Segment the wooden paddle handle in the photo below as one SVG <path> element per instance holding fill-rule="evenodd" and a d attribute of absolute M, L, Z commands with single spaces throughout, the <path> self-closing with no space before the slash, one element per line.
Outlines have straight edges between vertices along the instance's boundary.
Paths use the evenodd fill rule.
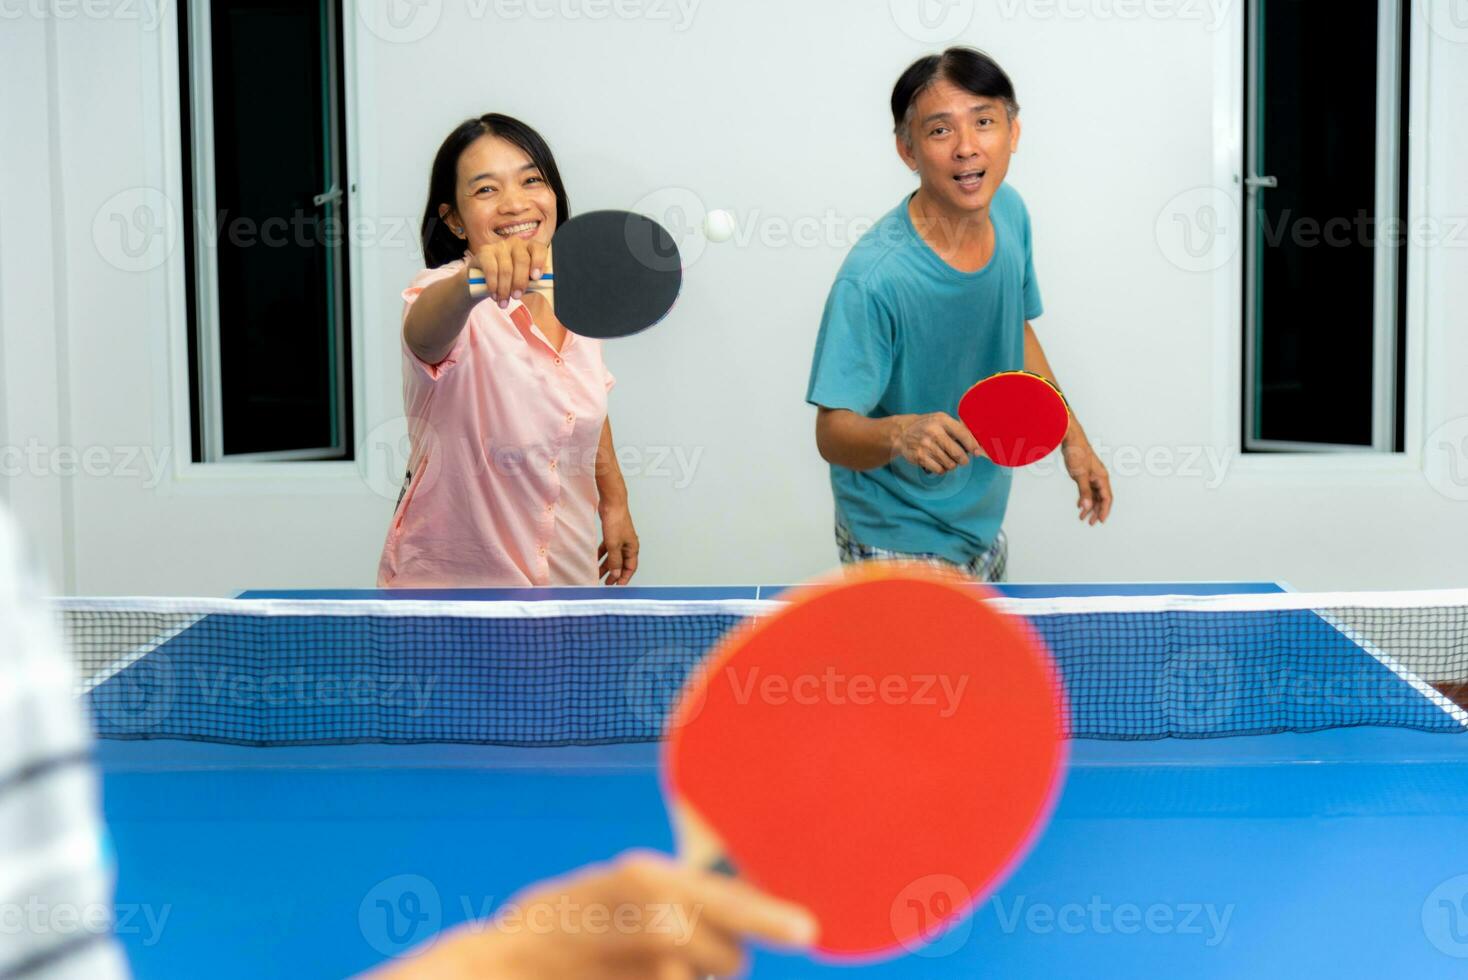
<path fill-rule="evenodd" d="M 710 871 L 732 877 L 737 873 L 728 860 L 717 837 L 707 824 L 692 808 L 680 803 L 673 806 L 673 822 L 677 837 L 679 859 L 688 864 Z M 711 975 L 702 980 L 718 980 Z"/>
<path fill-rule="evenodd" d="M 678 856 L 682 862 L 701 868 L 731 874 L 734 870 L 725 857 L 723 847 L 718 837 L 698 813 L 690 807 L 680 802 L 673 807 L 673 819 L 678 845 Z"/>

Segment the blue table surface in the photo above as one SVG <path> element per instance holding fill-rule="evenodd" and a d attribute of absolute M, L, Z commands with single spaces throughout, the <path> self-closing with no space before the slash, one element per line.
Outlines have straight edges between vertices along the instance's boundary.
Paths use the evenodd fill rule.
<path fill-rule="evenodd" d="M 1461 977 L 1468 952 L 1468 738 L 1388 728 L 1348 728 L 1317 733 L 1143 742 L 1077 741 L 1058 810 L 1025 864 L 961 926 L 924 952 L 851 972 L 765 951 L 756 955 L 755 977 L 1409 977 Z M 657 778 L 656 744 L 524 750 L 462 745 L 358 745 L 258 749 L 174 740 L 101 742 L 106 812 L 118 861 L 118 931 L 139 977 L 344 976 L 382 962 L 448 925 L 483 917 L 521 886 L 631 847 L 672 847 Z"/>

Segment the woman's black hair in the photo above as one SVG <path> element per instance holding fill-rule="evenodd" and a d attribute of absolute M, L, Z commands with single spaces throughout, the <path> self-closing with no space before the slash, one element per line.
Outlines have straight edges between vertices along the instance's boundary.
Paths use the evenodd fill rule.
<path fill-rule="evenodd" d="M 439 207 L 444 204 L 457 208 L 457 170 L 459 159 L 466 148 L 481 136 L 490 135 L 504 139 L 523 150 L 539 170 L 556 196 L 557 204 L 557 227 L 563 225 L 569 218 L 568 196 L 554 158 L 546 142 L 533 128 L 514 118 L 494 112 L 464 121 L 449 134 L 436 153 L 431 172 L 429 191 L 420 233 L 426 267 L 434 268 L 464 257 L 466 242 L 453 234 L 439 215 Z"/>
<path fill-rule="evenodd" d="M 1003 104 L 1011 121 L 1020 112 L 1013 84 L 1005 71 L 988 55 L 972 47 L 954 46 L 939 54 L 926 56 L 916 61 L 906 69 L 895 84 L 891 97 L 894 131 L 911 145 L 911 123 L 916 101 L 923 92 L 938 80 L 946 80 L 977 96 L 999 99 Z"/>

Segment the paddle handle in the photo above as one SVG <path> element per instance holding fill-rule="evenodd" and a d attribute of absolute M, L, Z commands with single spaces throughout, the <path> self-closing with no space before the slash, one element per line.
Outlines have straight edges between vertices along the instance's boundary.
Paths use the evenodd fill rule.
<path fill-rule="evenodd" d="M 553 257 L 553 250 L 547 249 L 545 261 L 545 266 L 539 279 L 530 281 L 527 287 L 527 291 L 538 292 L 548 297 L 553 297 L 554 286 Z M 482 271 L 470 264 L 469 290 L 471 297 L 479 298 L 489 294 Z"/>
<path fill-rule="evenodd" d="M 531 281 L 527 287 L 528 292 L 538 292 L 544 295 L 553 295 L 554 287 L 554 274 L 545 272 L 540 279 Z M 470 295 L 474 297 L 481 297 L 487 295 L 488 291 L 482 274 L 476 276 L 471 274 L 469 281 L 469 287 Z"/>
<path fill-rule="evenodd" d="M 738 873 L 724 854 L 722 845 L 710 827 L 692 808 L 680 802 L 672 807 L 673 824 L 677 837 L 679 859 L 685 863 L 710 871 L 732 877 Z M 718 980 L 710 974 L 701 980 Z"/>
<path fill-rule="evenodd" d="M 678 858 L 684 863 L 708 870 L 733 875 L 734 870 L 725 857 L 723 845 L 718 836 L 700 815 L 685 803 L 678 801 L 672 808 L 673 825 L 676 833 Z"/>

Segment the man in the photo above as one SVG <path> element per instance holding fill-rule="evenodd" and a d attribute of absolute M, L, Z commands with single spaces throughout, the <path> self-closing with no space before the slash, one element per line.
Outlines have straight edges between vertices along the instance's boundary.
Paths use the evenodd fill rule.
<path fill-rule="evenodd" d="M 1018 192 L 1003 183 L 1022 130 L 1012 81 L 990 57 L 970 48 L 956 47 L 913 63 L 898 80 L 891 98 L 898 155 L 920 179 L 920 188 L 874 226 L 849 253 L 828 296 L 806 399 L 817 408 L 817 449 L 831 465 L 838 549 L 843 562 L 902 557 L 956 567 L 980 581 L 1003 581 L 1008 556 L 1002 524 L 1011 482 L 1010 471 L 988 462 L 968 428 L 951 415 L 967 387 L 994 373 L 1022 369 L 1055 379 L 1030 321 L 1043 312 L 1032 260 L 1029 217 Z M 1077 485 L 1079 518 L 1094 525 L 1107 519 L 1113 501 L 1108 475 L 1074 415 L 1061 448 L 1067 471 Z"/>

